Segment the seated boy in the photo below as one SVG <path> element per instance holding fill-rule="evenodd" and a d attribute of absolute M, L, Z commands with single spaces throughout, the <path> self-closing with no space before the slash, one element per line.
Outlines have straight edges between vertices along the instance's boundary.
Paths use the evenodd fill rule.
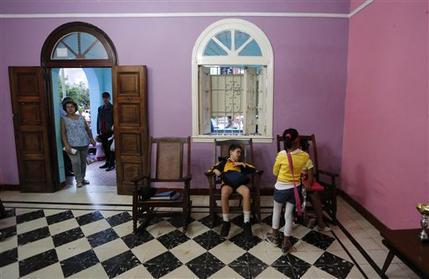
<path fill-rule="evenodd" d="M 223 218 L 223 223 L 221 231 L 221 236 L 226 237 L 229 233 L 230 228 L 229 213 L 229 197 L 235 190 L 242 196 L 243 204 L 244 225 L 243 227 L 245 236 L 248 240 L 252 238 L 252 231 L 250 222 L 251 198 L 250 190 L 248 186 L 249 179 L 246 175 L 255 171 L 255 169 L 252 165 L 239 161 L 241 156 L 242 150 L 241 146 L 236 144 L 231 144 L 229 147 L 229 157 L 225 158 L 221 158 L 220 162 L 215 166 L 212 169 L 214 173 L 222 178 L 221 195 L 221 199 Z"/>

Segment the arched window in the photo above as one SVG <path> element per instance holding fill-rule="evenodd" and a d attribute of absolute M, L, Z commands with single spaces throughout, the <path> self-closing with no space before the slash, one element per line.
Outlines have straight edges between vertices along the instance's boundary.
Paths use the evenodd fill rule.
<path fill-rule="evenodd" d="M 63 25 L 54 30 L 47 38 L 43 47 L 41 58 L 43 66 L 52 67 L 111 67 L 117 64 L 116 52 L 113 44 L 109 37 L 101 30 L 95 26 L 81 22 L 71 22 Z"/>
<path fill-rule="evenodd" d="M 192 64 L 193 136 L 195 141 L 209 141 L 215 138 L 252 138 L 257 141 L 272 142 L 273 56 L 271 44 L 263 32 L 255 25 L 245 20 L 233 19 L 225 19 L 214 23 L 205 29 L 196 41 L 193 51 Z"/>

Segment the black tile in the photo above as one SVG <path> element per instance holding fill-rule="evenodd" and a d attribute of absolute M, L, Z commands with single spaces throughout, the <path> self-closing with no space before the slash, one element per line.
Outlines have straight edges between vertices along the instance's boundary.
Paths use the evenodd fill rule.
<path fill-rule="evenodd" d="M 130 251 L 127 251 L 123 253 L 109 259 L 101 263 L 104 268 L 109 277 L 109 278 L 113 278 L 135 267 L 136 266 L 141 264 L 140 262 L 134 254 Z"/>
<path fill-rule="evenodd" d="M 199 244 L 204 248 L 207 250 L 209 250 L 216 246 L 225 241 L 225 238 L 222 237 L 218 234 L 212 230 L 210 230 L 194 238 L 193 240 Z"/>
<path fill-rule="evenodd" d="M 13 248 L 13 249 L 0 253 L 0 267 L 2 267 L 8 265 L 17 261 L 18 259 L 18 253 L 17 248 Z"/>
<path fill-rule="evenodd" d="M 100 220 L 104 218 L 100 212 L 99 211 L 95 211 L 78 217 L 76 217 L 76 219 L 79 225 L 82 226 L 96 221 Z"/>
<path fill-rule="evenodd" d="M 210 253 L 208 252 L 207 252 L 195 258 L 187 263 L 186 266 L 199 278 L 205 278 L 209 277 L 221 269 L 226 265 Z"/>
<path fill-rule="evenodd" d="M 19 246 L 27 244 L 27 243 L 36 241 L 44 238 L 50 236 L 49 228 L 48 227 L 44 227 L 22 234 L 18 235 L 18 244 Z"/>
<path fill-rule="evenodd" d="M 326 250 L 332 243 L 335 239 L 334 238 L 316 231 L 311 231 L 305 235 L 302 239 L 303 240 L 321 249 Z"/>
<path fill-rule="evenodd" d="M 31 273 L 58 262 L 58 258 L 55 249 L 50 250 L 42 253 L 28 258 L 22 261 L 19 261 L 19 273 L 20 277 L 24 276 Z"/>
<path fill-rule="evenodd" d="M 54 246 L 57 247 L 76 240 L 82 238 L 86 237 L 85 236 L 80 227 L 77 227 L 61 233 L 57 234 L 52 237 L 53 238 Z"/>
<path fill-rule="evenodd" d="M 272 264 L 271 266 L 276 269 L 280 272 L 291 278 L 300 278 L 311 266 L 312 265 L 308 263 L 288 253 L 288 254 L 283 255 Z"/>
<path fill-rule="evenodd" d="M 70 209 L 66 211 L 62 212 L 52 215 L 46 217 L 48 225 L 52 225 L 52 224 L 64 221 L 69 219 L 74 218 L 74 216 Z"/>
<path fill-rule="evenodd" d="M 241 232 L 241 233 L 237 235 L 230 239 L 230 241 L 245 250 L 248 250 L 252 248 L 262 241 L 260 238 L 254 235 L 253 235 L 251 241 L 247 240 L 244 234 L 244 232 Z"/>
<path fill-rule="evenodd" d="M 174 216 L 167 219 L 169 223 L 176 227 L 177 228 L 179 228 L 183 226 L 183 222 L 184 220 L 182 216 Z M 191 217 L 189 221 L 188 220 L 188 224 L 192 223 L 195 220 Z"/>
<path fill-rule="evenodd" d="M 63 273 L 65 277 L 68 277 L 79 272 L 88 268 L 98 263 L 99 261 L 93 250 L 89 250 L 87 251 L 79 254 L 64 260 L 60 262 Z"/>
<path fill-rule="evenodd" d="M 3 213 L 3 214 L 4 215 L 0 216 L 0 220 L 3 219 L 15 216 L 15 209 L 6 209 Z"/>
<path fill-rule="evenodd" d="M 353 266 L 353 264 L 344 259 L 343 259 L 328 252 L 324 252 L 314 264 L 317 268 L 319 268 L 336 277 L 337 278 L 346 278 Z"/>
<path fill-rule="evenodd" d="M 199 220 L 201 223 L 208 227 L 212 227 L 212 220 L 210 215 L 207 216 Z M 221 218 L 217 215 L 215 215 L 215 222 L 213 227 L 220 226 L 218 225 L 222 224 L 222 218 Z"/>
<path fill-rule="evenodd" d="M 143 264 L 146 268 L 151 274 L 154 278 L 158 278 L 163 276 L 167 274 L 181 266 L 183 264 L 169 251 L 168 251 L 156 257 L 151 259 Z"/>
<path fill-rule="evenodd" d="M 241 256 L 229 264 L 229 268 L 230 267 L 239 274 L 245 278 L 253 278 L 257 276 L 269 266 L 251 254 L 247 253 L 246 253 Z"/>
<path fill-rule="evenodd" d="M 87 237 L 88 240 L 92 248 L 93 247 L 94 248 L 101 245 L 119 238 L 119 237 L 116 233 L 112 228 L 110 228 L 103 231 L 98 232 Z"/>
<path fill-rule="evenodd" d="M 42 210 L 36 210 L 38 211 L 34 211 L 20 215 L 16 216 L 16 220 L 17 224 L 22 224 L 20 223 L 26 222 L 44 217 L 44 211 Z"/>
<path fill-rule="evenodd" d="M 132 233 L 122 237 L 122 239 L 130 249 L 131 249 L 149 241 L 155 238 L 149 233 L 145 230 L 141 230 L 137 233 Z"/>
<path fill-rule="evenodd" d="M 169 250 L 185 242 L 190 239 L 184 234 L 184 233 L 178 230 L 175 230 L 171 232 L 163 235 L 158 238 L 157 239 Z"/>
<path fill-rule="evenodd" d="M 15 235 L 17 234 L 16 228 L 15 224 L 14 226 L 7 227 L 2 229 L 0 229 L 0 232 L 2 236 L 1 235 L 1 239 L 5 239 Z"/>
<path fill-rule="evenodd" d="M 126 211 L 119 214 L 115 215 L 114 215 L 110 217 L 106 218 L 106 221 L 113 227 L 122 224 L 131 220 L 133 220 L 132 219 L 131 215 L 127 212 Z"/>
<path fill-rule="evenodd" d="M 231 220 L 231 222 L 240 227 L 243 227 L 244 222 L 244 218 L 242 214 L 240 215 L 239 215 L 235 217 Z M 252 225 L 256 223 L 256 220 L 254 218 L 250 218 L 250 222 Z"/>

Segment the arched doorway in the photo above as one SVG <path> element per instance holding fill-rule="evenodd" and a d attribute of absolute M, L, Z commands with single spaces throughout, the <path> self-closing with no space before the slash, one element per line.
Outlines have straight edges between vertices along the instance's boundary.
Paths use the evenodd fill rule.
<path fill-rule="evenodd" d="M 14 113 L 16 116 L 15 131 L 21 191 L 36 192 L 51 192 L 60 189 L 64 178 L 61 162 L 62 145 L 59 130 L 59 124 L 60 98 L 56 87 L 58 82 L 60 69 L 80 69 L 89 81 L 88 89 L 100 93 L 101 88 L 109 88 L 113 98 L 115 126 L 117 185 L 117 193 L 122 194 L 129 194 L 133 192 L 132 178 L 144 173 L 146 147 L 148 132 L 147 126 L 146 77 L 146 66 L 118 66 L 116 50 L 110 38 L 99 28 L 90 24 L 81 22 L 73 22 L 59 26 L 48 36 L 43 46 L 41 54 L 41 67 L 10 67 L 11 93 Z M 100 87 L 100 76 L 106 77 L 110 86 L 106 86 L 105 81 Z"/>

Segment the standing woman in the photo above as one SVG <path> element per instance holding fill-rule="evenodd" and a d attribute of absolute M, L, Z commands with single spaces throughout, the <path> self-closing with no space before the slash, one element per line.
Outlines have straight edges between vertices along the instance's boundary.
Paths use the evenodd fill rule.
<path fill-rule="evenodd" d="M 75 177 L 77 187 L 81 187 L 86 184 L 89 184 L 89 181 L 85 180 L 86 170 L 86 161 L 89 143 L 95 145 L 95 142 L 93 138 L 92 133 L 85 120 L 81 115 L 76 114 L 78 107 L 74 101 L 71 100 L 64 102 L 63 107 L 67 114 L 61 118 L 61 130 L 62 140 L 66 151 L 72 163 L 72 167 Z"/>

